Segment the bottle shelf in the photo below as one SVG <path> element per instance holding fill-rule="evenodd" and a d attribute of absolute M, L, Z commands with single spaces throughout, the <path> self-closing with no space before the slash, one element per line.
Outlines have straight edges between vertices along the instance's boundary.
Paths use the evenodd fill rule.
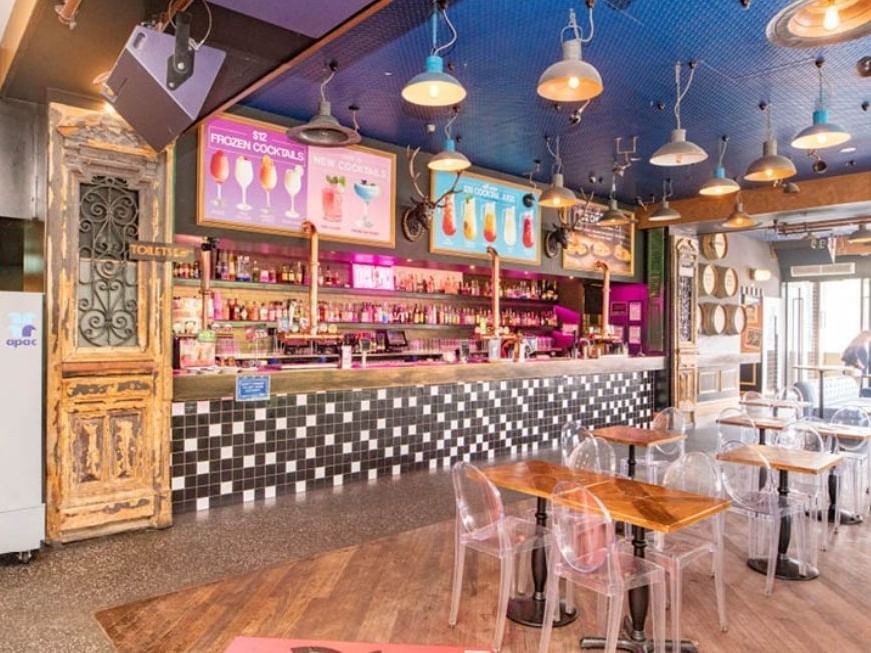
<path fill-rule="evenodd" d="M 455 325 L 447 324 L 424 324 L 392 322 L 388 323 L 378 322 L 323 322 L 321 324 L 334 325 L 339 329 L 368 329 L 372 330 L 381 329 L 428 330 L 473 330 L 476 325 L 462 324 Z M 256 327 L 277 327 L 277 322 L 265 320 L 249 320 L 245 321 L 229 320 L 214 320 L 211 324 L 219 326 L 227 326 L 235 328 Z M 551 330 L 555 328 L 551 326 L 521 326 L 516 328 L 522 331 L 534 331 Z"/>
<path fill-rule="evenodd" d="M 367 297 L 414 300 L 423 302 L 438 301 L 482 305 L 489 305 L 492 301 L 490 297 L 472 295 L 437 293 L 421 293 L 401 291 L 369 290 L 327 286 L 320 286 L 318 290 L 319 295 L 347 296 L 356 298 Z M 263 283 L 215 280 L 211 282 L 211 288 L 241 291 L 273 292 L 285 295 L 292 294 L 306 294 L 310 288 L 306 285 L 279 283 Z M 502 297 L 499 305 L 507 307 L 550 308 L 558 305 L 558 301 L 553 301 Z M 200 280 L 196 279 L 173 278 L 174 285 L 184 287 L 200 287 Z"/>

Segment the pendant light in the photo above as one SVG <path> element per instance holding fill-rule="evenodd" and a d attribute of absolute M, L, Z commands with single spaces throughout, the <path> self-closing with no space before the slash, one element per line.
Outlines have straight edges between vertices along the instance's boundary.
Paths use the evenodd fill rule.
<path fill-rule="evenodd" d="M 583 102 L 599 95 L 603 92 L 603 83 L 600 75 L 596 68 L 582 59 L 582 45 L 591 42 L 594 33 L 593 12 L 594 0 L 587 0 L 590 26 L 589 35 L 585 38 L 577 23 L 576 15 L 573 9 L 569 9 L 569 22 L 562 30 L 560 36 L 563 59 L 551 65 L 540 76 L 537 87 L 537 94 L 544 98 L 559 103 Z M 565 41 L 561 41 L 567 31 L 571 32 L 573 37 Z"/>
<path fill-rule="evenodd" d="M 682 217 L 678 211 L 670 206 L 668 199 L 672 194 L 671 187 L 671 179 L 667 179 L 663 181 L 663 198 L 660 207 L 648 217 L 648 222 L 663 222 L 676 220 Z"/>
<path fill-rule="evenodd" d="M 623 211 L 619 207 L 616 198 L 616 179 L 612 174 L 612 182 L 609 196 L 608 207 L 596 224 L 603 226 L 622 226 L 628 224 L 638 222 L 634 216 Z"/>
<path fill-rule="evenodd" d="M 745 212 L 740 191 L 736 196 L 736 201 L 735 208 L 726 221 L 724 221 L 723 226 L 730 229 L 746 229 L 754 227 L 758 224 L 750 215 Z"/>
<path fill-rule="evenodd" d="M 847 237 L 847 241 L 852 244 L 866 244 L 871 243 L 871 229 L 869 229 L 869 225 L 867 223 L 859 226 L 857 230 L 849 236 Z"/>
<path fill-rule="evenodd" d="M 727 147 L 728 137 L 724 135 L 720 138 L 719 148 L 718 161 L 714 171 L 713 177 L 705 182 L 699 190 L 699 194 L 705 196 L 722 196 L 736 192 L 740 190 L 740 185 L 734 180 L 726 176 L 723 161 Z"/>
<path fill-rule="evenodd" d="M 441 107 L 454 105 L 460 103 L 466 96 L 467 92 L 460 82 L 451 74 L 444 72 L 444 62 L 440 53 L 454 45 L 457 39 L 457 33 L 446 12 L 446 2 L 442 1 L 441 8 L 438 0 L 434 0 L 431 20 L 432 40 L 432 50 L 425 63 L 425 71 L 415 76 L 407 82 L 401 92 L 401 96 L 411 104 L 430 107 Z M 452 34 L 450 41 L 441 46 L 437 45 L 439 11 Z"/>
<path fill-rule="evenodd" d="M 815 150 L 828 148 L 840 145 L 850 140 L 851 136 L 846 130 L 836 124 L 829 122 L 829 113 L 825 105 L 823 69 L 824 59 L 820 57 L 814 62 L 818 70 L 819 82 L 819 95 L 816 107 L 813 113 L 812 125 L 804 129 L 795 136 L 791 144 L 795 149 Z"/>
<path fill-rule="evenodd" d="M 429 169 L 439 171 L 456 172 L 460 172 L 469 168 L 472 164 L 467 157 L 456 150 L 456 145 L 455 141 L 451 136 L 451 127 L 458 115 L 459 107 L 454 107 L 454 112 L 444 128 L 445 134 L 444 149 L 438 153 L 429 161 L 427 165 Z"/>
<path fill-rule="evenodd" d="M 359 143 L 362 139 L 356 127 L 356 118 L 354 130 L 341 125 L 331 112 L 331 103 L 326 99 L 325 90 L 327 85 L 335 76 L 338 68 L 337 63 L 334 61 L 329 64 L 330 73 L 320 86 L 320 100 L 317 114 L 307 123 L 288 129 L 287 134 L 289 138 L 303 144 L 324 147 L 343 147 Z"/>
<path fill-rule="evenodd" d="M 681 76 L 682 66 L 679 61 L 675 66 L 676 101 L 674 109 L 674 113 L 676 120 L 676 128 L 671 133 L 670 141 L 658 149 L 650 159 L 650 163 L 657 166 L 672 167 L 696 164 L 707 159 L 707 154 L 702 148 L 686 139 L 686 130 L 681 128 L 681 118 L 680 114 L 681 104 L 692 83 L 696 66 L 696 62 L 690 62 L 688 66 L 690 71 L 685 88 L 681 89 Z"/>
<path fill-rule="evenodd" d="M 556 136 L 555 143 L 555 149 L 551 149 L 550 140 L 546 138 L 546 144 L 548 151 L 554 159 L 552 181 L 551 186 L 544 191 L 539 199 L 540 206 L 559 209 L 572 207 L 580 202 L 574 192 L 564 186 L 564 178 L 562 172 L 562 163 L 560 155 L 560 139 Z"/>
<path fill-rule="evenodd" d="M 764 102 L 759 105 L 760 110 L 766 113 L 766 140 L 763 146 L 763 155 L 751 163 L 745 173 L 744 178 L 749 181 L 760 182 L 771 182 L 788 178 L 797 174 L 796 167 L 790 159 L 777 153 L 777 142 L 773 134 L 772 125 L 772 113 L 771 106 Z"/>

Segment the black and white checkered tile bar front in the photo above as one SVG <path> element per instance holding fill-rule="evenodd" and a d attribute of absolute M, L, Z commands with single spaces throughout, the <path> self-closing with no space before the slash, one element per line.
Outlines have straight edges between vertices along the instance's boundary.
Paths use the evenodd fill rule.
<path fill-rule="evenodd" d="M 643 424 L 651 420 L 653 401 L 653 371 L 575 376 L 279 395 L 262 402 L 238 403 L 231 399 L 181 402 L 172 404 L 172 501 L 175 512 L 206 509 L 227 504 L 254 500 L 417 470 L 446 468 L 458 460 L 488 460 L 501 455 L 527 453 L 556 445 L 562 423 L 578 418 L 591 427 L 614 423 Z"/>

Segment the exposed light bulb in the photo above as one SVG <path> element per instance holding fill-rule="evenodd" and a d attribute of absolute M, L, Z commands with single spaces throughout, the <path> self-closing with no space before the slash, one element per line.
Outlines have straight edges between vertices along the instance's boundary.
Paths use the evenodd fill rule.
<path fill-rule="evenodd" d="M 579 87 L 580 86 L 580 82 L 579 78 L 575 76 L 571 76 L 568 80 L 568 86 L 573 89 L 575 89 Z"/>
<path fill-rule="evenodd" d="M 823 28 L 829 31 L 832 31 L 838 28 L 841 23 L 838 7 L 833 3 L 826 8 L 823 21 Z"/>
<path fill-rule="evenodd" d="M 774 174 L 772 169 L 769 168 L 765 170 L 765 173 L 767 177 L 772 177 L 773 175 Z"/>
<path fill-rule="evenodd" d="M 437 84 L 430 84 L 428 90 L 430 97 L 434 98 L 438 97 L 439 93 L 439 88 Z"/>
<path fill-rule="evenodd" d="M 827 135 L 824 133 L 818 133 L 816 137 L 817 142 L 822 145 L 826 143 L 828 139 L 827 140 Z"/>
<path fill-rule="evenodd" d="M 558 206 L 561 204 L 561 200 L 559 197 L 555 197 L 554 199 L 554 203 L 557 207 Z"/>

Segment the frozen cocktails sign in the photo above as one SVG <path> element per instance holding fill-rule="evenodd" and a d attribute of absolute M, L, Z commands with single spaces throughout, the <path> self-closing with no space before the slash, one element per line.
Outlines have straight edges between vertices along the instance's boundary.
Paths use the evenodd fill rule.
<path fill-rule="evenodd" d="M 393 247 L 394 243 L 395 155 L 362 147 L 344 148 L 318 148 L 301 145 L 288 139 L 283 127 L 230 115 L 207 120 L 200 129 L 198 173 L 198 223 L 246 230 L 293 234 L 301 233 L 302 222 L 307 219 L 315 224 L 324 238 Z"/>

